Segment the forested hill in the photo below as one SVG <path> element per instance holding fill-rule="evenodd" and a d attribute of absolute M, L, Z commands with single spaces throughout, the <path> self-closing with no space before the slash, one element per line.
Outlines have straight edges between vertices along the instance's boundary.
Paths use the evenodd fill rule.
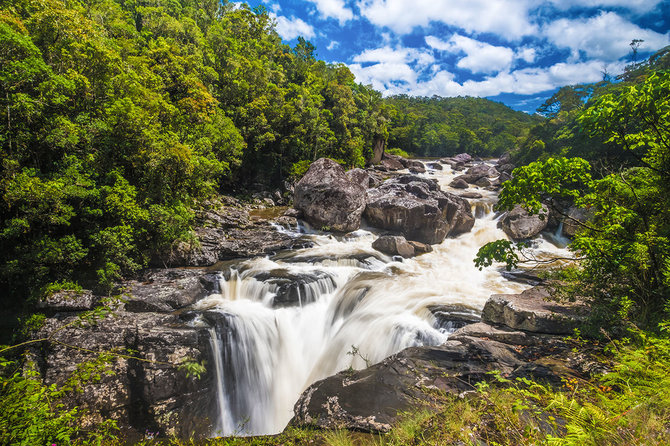
<path fill-rule="evenodd" d="M 389 132 L 389 147 L 401 149 L 416 155 L 438 157 L 453 155 L 460 152 L 465 152 L 482 156 L 498 155 L 515 148 L 528 134 L 530 128 L 543 121 L 543 118 L 512 110 L 503 104 L 480 98 L 469 97 L 441 98 L 411 97 L 403 95 L 387 98 L 386 102 L 392 106 L 392 116 Z"/>

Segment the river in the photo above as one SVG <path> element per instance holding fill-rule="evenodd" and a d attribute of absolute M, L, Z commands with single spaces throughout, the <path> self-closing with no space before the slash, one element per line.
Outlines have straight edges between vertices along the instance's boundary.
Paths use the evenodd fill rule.
<path fill-rule="evenodd" d="M 503 279 L 498 265 L 479 271 L 472 261 L 484 243 L 507 237 L 496 225 L 497 221 L 492 209 L 497 197 L 496 193 L 471 186 L 470 190 L 482 194 L 482 198 L 470 200 L 477 221 L 471 231 L 433 246 L 433 251 L 411 259 L 394 259 L 370 247 L 380 231 L 368 227 L 344 236 L 335 236 L 302 226 L 285 230 L 307 233 L 314 243 L 312 248 L 283 253 L 271 258 L 254 258 L 221 268 L 217 292 L 196 303 L 196 309 L 204 315 L 194 323 L 208 324 L 215 361 L 219 415 L 214 435 L 255 435 L 281 432 L 293 415 L 293 406 L 304 389 L 314 382 L 350 367 L 360 369 L 411 346 L 439 345 L 459 326 L 436 316 L 435 307 L 455 305 L 476 316 L 492 293 L 519 293 L 529 286 Z M 420 176 L 437 179 L 442 190 L 459 194 L 447 186 L 458 172 L 452 172 L 446 164 L 443 170 L 429 170 Z M 547 253 L 566 254 L 561 249 L 540 236 L 532 248 L 539 254 Z M 302 284 L 291 288 L 292 301 L 277 302 L 279 286 L 296 280 Z"/>

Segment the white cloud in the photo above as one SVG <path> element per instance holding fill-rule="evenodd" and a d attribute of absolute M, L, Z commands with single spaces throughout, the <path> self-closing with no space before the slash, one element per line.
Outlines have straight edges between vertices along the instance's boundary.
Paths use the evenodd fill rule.
<path fill-rule="evenodd" d="M 596 58 L 608 61 L 615 61 L 627 55 L 631 50 L 629 44 L 634 39 L 640 39 L 644 40 L 638 51 L 654 51 L 670 43 L 670 33 L 662 34 L 643 28 L 624 19 L 613 12 L 602 12 L 598 15 L 587 19 L 559 19 L 547 25 L 543 30 L 543 34 L 555 45 L 559 47 L 569 48 L 572 52 L 571 61 L 579 60 L 581 51 L 589 58 Z"/>
<path fill-rule="evenodd" d="M 493 73 L 508 69 L 511 67 L 515 54 L 513 50 L 507 47 L 495 46 L 457 34 L 454 34 L 447 42 L 443 41 L 433 36 L 426 36 L 426 43 L 433 48 L 442 51 L 446 51 L 457 54 L 462 53 L 467 54 L 457 62 L 457 66 L 462 69 L 467 69 L 474 73 Z"/>
<path fill-rule="evenodd" d="M 276 13 L 280 11 L 281 10 L 281 6 L 277 3 L 274 3 L 270 0 L 263 0 L 263 3 L 267 5 L 269 10 L 274 12 Z"/>
<path fill-rule="evenodd" d="M 387 96 L 393 94 L 406 94 L 422 96 L 476 96 L 480 97 L 493 96 L 503 93 L 510 93 L 528 95 L 545 92 L 568 84 L 597 82 L 603 78 L 603 70 L 610 73 L 621 72 L 624 64 L 619 62 L 608 64 L 598 61 L 575 63 L 560 63 L 544 68 L 528 68 L 512 71 L 504 71 L 479 81 L 469 80 L 460 83 L 455 80 L 455 75 L 446 70 L 435 70 L 435 65 L 420 73 L 407 64 L 387 62 L 363 68 L 358 64 L 349 65 L 358 82 L 370 84 Z M 429 80 L 419 80 L 421 73 L 429 74 Z"/>
<path fill-rule="evenodd" d="M 516 50 L 515 54 L 515 58 L 522 60 L 529 63 L 533 63 L 536 59 L 537 53 L 536 49 L 531 47 L 521 47 Z"/>
<path fill-rule="evenodd" d="M 340 42 L 336 41 L 332 41 L 326 46 L 327 50 L 331 51 L 339 47 L 340 46 Z"/>
<path fill-rule="evenodd" d="M 428 52 L 412 48 L 393 48 L 389 46 L 379 48 L 366 50 L 359 54 L 353 57 L 353 61 L 359 63 L 383 63 L 396 64 L 416 62 L 420 67 L 429 65 L 436 61 L 434 56 Z"/>
<path fill-rule="evenodd" d="M 376 26 L 385 26 L 400 34 L 410 33 L 415 26 L 425 27 L 432 22 L 440 22 L 461 28 L 468 32 L 488 32 L 497 34 L 509 40 L 514 40 L 526 35 L 531 35 L 536 31 L 536 27 L 530 23 L 528 16 L 528 10 L 532 0 L 413 0 L 410 5 L 406 0 L 358 0 L 358 6 L 363 16 Z"/>
<path fill-rule="evenodd" d="M 341 25 L 354 18 L 353 11 L 345 6 L 344 0 L 306 0 L 309 2 L 314 4 L 323 18 L 335 18 Z"/>
<path fill-rule="evenodd" d="M 295 17 L 287 18 L 283 16 L 277 16 L 271 13 L 270 15 L 276 20 L 276 31 L 284 40 L 292 40 L 300 36 L 307 38 L 314 38 L 316 34 L 313 27 L 305 22 L 301 19 Z"/>

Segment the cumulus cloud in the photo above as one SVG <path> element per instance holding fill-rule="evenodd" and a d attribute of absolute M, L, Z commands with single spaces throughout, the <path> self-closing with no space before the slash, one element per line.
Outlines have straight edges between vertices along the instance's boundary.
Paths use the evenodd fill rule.
<path fill-rule="evenodd" d="M 511 48 L 500 46 L 496 46 L 457 34 L 455 34 L 447 41 L 443 41 L 433 36 L 427 36 L 425 40 L 428 45 L 437 50 L 459 54 L 464 52 L 466 56 L 462 58 L 457 62 L 457 66 L 462 69 L 466 69 L 474 73 L 493 73 L 509 69 L 511 66 L 515 56 L 514 52 Z"/>
<path fill-rule="evenodd" d="M 418 71 L 407 64 L 397 63 L 382 63 L 363 68 L 360 64 L 349 65 L 359 82 L 370 84 L 387 96 L 393 94 L 406 94 L 424 96 L 476 96 L 480 97 L 493 96 L 503 93 L 530 95 L 548 91 L 568 84 L 596 82 L 602 80 L 604 72 L 620 72 L 623 68 L 623 64 L 618 62 L 607 64 L 597 61 L 567 63 L 561 62 L 548 67 L 538 67 L 507 71 L 503 71 L 480 80 L 467 80 L 459 83 L 454 74 L 444 69 L 436 70 L 434 65 L 423 72 Z"/>
<path fill-rule="evenodd" d="M 339 47 L 340 46 L 340 42 L 336 41 L 332 41 L 326 46 L 327 50 L 331 51 Z"/>
<path fill-rule="evenodd" d="M 572 53 L 572 61 L 579 60 L 582 52 L 589 58 L 597 58 L 609 62 L 617 60 L 627 55 L 630 51 L 630 42 L 634 39 L 640 39 L 644 40 L 639 49 L 641 51 L 653 51 L 670 43 L 670 33 L 661 34 L 652 30 L 644 29 L 626 20 L 614 12 L 602 12 L 596 16 L 589 18 L 569 19 L 565 18 L 557 20 L 544 27 L 543 33 L 551 43 L 558 47 L 569 48 Z"/>
<path fill-rule="evenodd" d="M 293 17 L 289 18 L 272 14 L 270 15 L 276 20 L 276 31 L 284 40 L 292 40 L 300 36 L 307 38 L 314 38 L 316 34 L 313 27 L 299 18 Z"/>
<path fill-rule="evenodd" d="M 345 6 L 344 0 L 306 0 L 315 5 L 320 14 L 324 18 L 335 18 L 341 25 L 354 18 L 353 11 Z"/>
<path fill-rule="evenodd" d="M 405 48 L 401 47 L 393 48 L 389 46 L 379 48 L 366 50 L 352 58 L 354 62 L 363 63 L 391 63 L 391 64 L 416 62 L 420 66 L 426 66 L 433 63 L 435 60 L 434 56 L 428 52 L 413 48 Z"/>
<path fill-rule="evenodd" d="M 526 35 L 531 35 L 536 31 L 536 27 L 530 21 L 528 16 L 529 5 L 534 4 L 529 0 L 415 0 L 409 5 L 406 0 L 359 0 L 357 5 L 361 12 L 362 16 L 376 26 L 387 27 L 399 34 L 406 34 L 410 32 L 416 27 L 426 27 L 432 22 L 439 22 L 460 28 L 468 32 L 487 32 L 497 34 L 509 40 L 514 40 Z"/>

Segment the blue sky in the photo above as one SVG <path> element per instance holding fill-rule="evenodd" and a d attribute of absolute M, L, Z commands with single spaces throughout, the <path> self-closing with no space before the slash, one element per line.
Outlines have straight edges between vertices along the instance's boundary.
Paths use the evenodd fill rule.
<path fill-rule="evenodd" d="M 347 64 L 360 83 L 369 84 L 386 95 L 394 94 L 485 97 L 531 113 L 560 86 L 601 80 L 604 74 L 617 75 L 631 59 L 631 40 L 640 38 L 638 61 L 670 43 L 670 0 L 248 0 L 249 6 L 263 5 L 275 18 L 277 32 L 292 46 L 301 35 L 317 47 L 317 56 L 327 62 Z"/>

